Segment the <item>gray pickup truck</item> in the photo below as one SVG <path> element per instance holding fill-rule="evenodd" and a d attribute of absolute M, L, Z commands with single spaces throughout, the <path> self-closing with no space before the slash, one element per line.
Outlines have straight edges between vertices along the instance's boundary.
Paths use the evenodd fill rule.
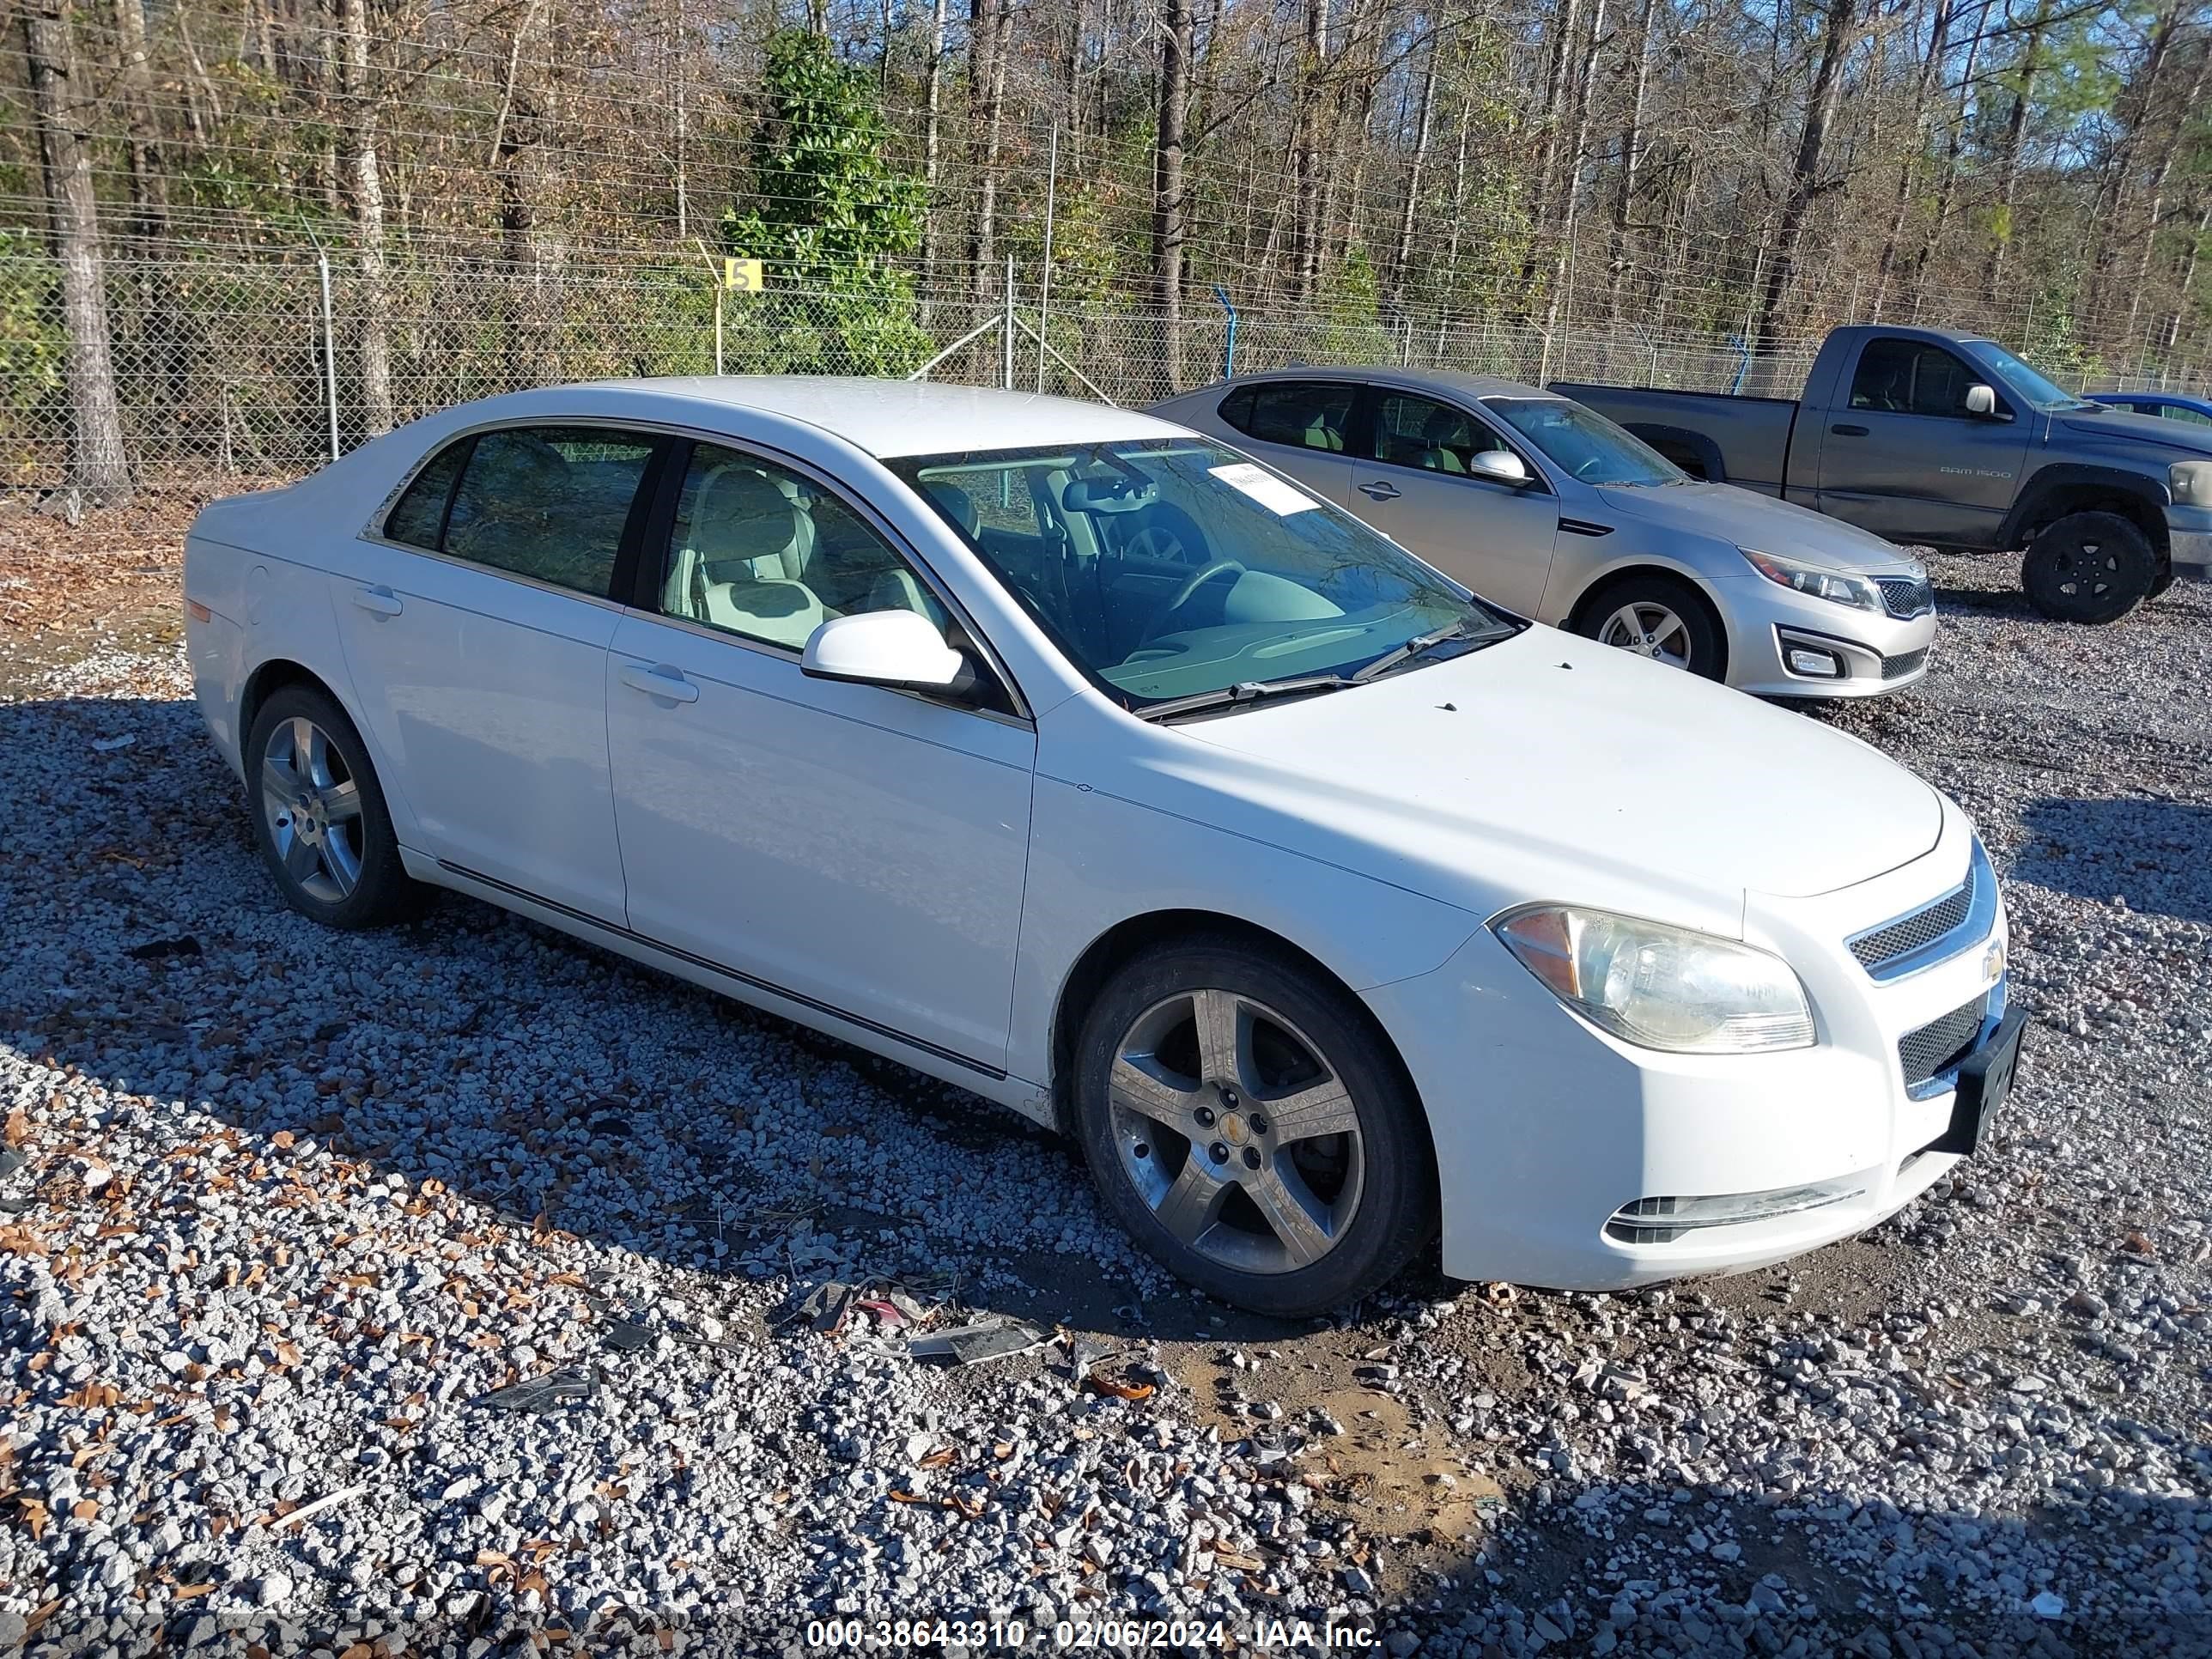
<path fill-rule="evenodd" d="M 2029 599 L 2047 617 L 2081 623 L 2112 622 L 2165 588 L 2177 574 L 2212 576 L 2212 430 L 2112 409 L 2071 396 L 1993 341 L 1911 326 L 1843 326 L 1828 335 L 1798 401 L 1562 382 L 1550 388 L 1603 413 L 1692 473 L 1800 502 L 1902 544 L 1975 551 L 2025 550 L 2020 578 Z"/>

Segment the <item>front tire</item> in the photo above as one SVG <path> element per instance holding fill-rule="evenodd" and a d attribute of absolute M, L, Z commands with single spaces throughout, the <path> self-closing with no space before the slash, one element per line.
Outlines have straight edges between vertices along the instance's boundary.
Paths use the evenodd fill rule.
<path fill-rule="evenodd" d="M 1692 585 L 1677 577 L 1656 574 L 1626 576 L 1583 602 L 1575 618 L 1574 630 L 1600 642 L 1717 682 L 1726 678 L 1727 652 L 1725 635 L 1703 597 Z"/>
<path fill-rule="evenodd" d="M 1074 1099 L 1079 1141 L 1106 1206 L 1143 1249 L 1201 1291 L 1256 1312 L 1280 1317 L 1304 1317 L 1356 1301 L 1389 1282 L 1433 1233 L 1437 1178 L 1425 1121 L 1395 1055 L 1342 991 L 1292 957 L 1226 937 L 1200 937 L 1162 943 L 1131 959 L 1104 986 L 1087 1016 L 1076 1054 Z"/>
<path fill-rule="evenodd" d="M 274 692 L 256 715 L 245 751 L 256 842 L 283 898 L 294 909 L 324 926 L 349 930 L 372 928 L 403 919 L 418 909 L 428 891 L 406 876 L 386 803 L 364 743 L 343 709 L 319 687 L 291 684 Z"/>
<path fill-rule="evenodd" d="M 2038 532 L 2022 559 L 2021 586 L 2035 608 L 2048 618 L 2077 623 L 2100 624 L 2118 620 L 2153 593 L 2159 573 L 2157 556 L 2142 530 L 2129 520 L 2111 512 L 2084 511 L 2061 518 Z"/>

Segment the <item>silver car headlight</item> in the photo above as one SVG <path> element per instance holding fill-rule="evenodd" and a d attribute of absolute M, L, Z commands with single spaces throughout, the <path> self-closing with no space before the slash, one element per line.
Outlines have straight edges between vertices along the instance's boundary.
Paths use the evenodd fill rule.
<path fill-rule="evenodd" d="M 1490 924 L 1499 940 L 1565 1004 L 1612 1035 L 1640 1047 L 1686 1054 L 1756 1054 L 1812 1046 L 1815 1028 L 1803 988 L 1792 969 L 1775 955 L 1728 939 L 1622 915 L 1563 905 L 1533 905 L 1506 913 Z"/>
<path fill-rule="evenodd" d="M 2173 464 L 2169 470 L 2169 489 L 2174 501 L 2178 504 L 2199 507 L 2212 507 L 2212 460 L 2198 459 Z"/>
<path fill-rule="evenodd" d="M 1738 549 L 1758 572 L 1771 580 L 1800 592 L 1855 608 L 1879 611 L 1883 608 L 1881 595 L 1873 583 L 1865 578 L 1780 557 L 1747 548 Z"/>

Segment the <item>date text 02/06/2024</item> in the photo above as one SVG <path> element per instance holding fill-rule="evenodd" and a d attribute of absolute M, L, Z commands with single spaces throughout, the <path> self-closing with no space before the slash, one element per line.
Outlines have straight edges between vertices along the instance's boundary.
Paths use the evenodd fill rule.
<path fill-rule="evenodd" d="M 1060 1620 L 1033 1629 L 1023 1621 L 945 1619 L 838 1620 L 809 1621 L 805 1632 L 805 1647 L 819 1650 L 924 1650 L 957 1647 L 969 1650 L 1018 1651 L 1032 1648 L 1127 1651 L 1135 1648 L 1185 1651 L 1195 1648 L 1297 1652 L 1369 1650 L 1380 1645 L 1379 1635 L 1371 1626 L 1279 1618 L 1260 1620 L 1242 1632 L 1220 1620 Z"/>

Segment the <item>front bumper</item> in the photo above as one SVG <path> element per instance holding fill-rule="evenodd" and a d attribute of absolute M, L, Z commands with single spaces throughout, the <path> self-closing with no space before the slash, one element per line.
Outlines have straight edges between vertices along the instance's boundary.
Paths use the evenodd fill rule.
<path fill-rule="evenodd" d="M 1456 1277 L 1595 1291 L 1758 1268 L 1861 1231 L 1910 1203 L 1959 1160 L 1929 1149 L 1951 1128 L 1956 1064 L 1914 1088 L 1907 1085 L 1899 1043 L 1931 1023 L 1978 1004 L 1983 1012 L 1975 1042 L 1986 1042 L 2002 1012 L 2002 983 L 1990 983 L 1992 945 L 2001 964 L 2005 925 L 2001 905 L 1983 935 L 1939 961 L 1888 981 L 1876 981 L 1844 946 L 1850 937 L 1916 910 L 1960 883 L 1968 867 L 1972 829 L 1954 809 L 1935 850 L 1886 875 L 1812 900 L 1750 898 L 1746 939 L 1784 957 L 1801 975 L 1813 1004 L 1820 1040 L 1811 1048 L 1756 1056 L 1688 1056 L 1632 1048 L 1570 1014 L 1484 929 L 1439 971 L 1364 994 L 1401 1047 L 1427 1107 L 1441 1180 L 1444 1270 Z M 1776 1205 L 1765 1218 L 1684 1229 L 1610 1225 L 1644 1200 L 1802 1194 L 1809 1188 L 1821 1202 Z"/>
<path fill-rule="evenodd" d="M 1863 611 L 1786 589 L 1754 574 L 1710 582 L 1729 636 L 1729 684 L 1753 695 L 1808 699 L 1864 698 L 1905 690 L 1924 678 L 1937 620 L 1933 610 L 1910 619 Z M 1808 653 L 1841 672 L 1813 672 L 1799 665 L 1796 653 Z"/>
<path fill-rule="evenodd" d="M 2169 505 L 2166 513 L 2170 563 L 2177 574 L 2212 580 L 2212 508 Z"/>

